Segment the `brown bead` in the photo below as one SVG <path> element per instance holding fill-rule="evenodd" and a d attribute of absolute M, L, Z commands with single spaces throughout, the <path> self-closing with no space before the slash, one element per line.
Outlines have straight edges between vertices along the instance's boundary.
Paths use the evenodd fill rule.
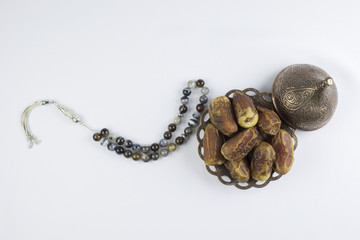
<path fill-rule="evenodd" d="M 151 145 L 151 150 L 155 152 L 159 150 L 160 148 L 159 144 L 155 143 Z"/>
<path fill-rule="evenodd" d="M 101 135 L 99 133 L 95 133 L 93 136 L 93 139 L 96 141 L 100 141 L 101 139 Z"/>
<path fill-rule="evenodd" d="M 174 152 L 175 151 L 177 147 L 176 144 L 172 143 L 170 143 L 167 148 L 168 148 L 168 149 L 170 152 Z"/>
<path fill-rule="evenodd" d="M 178 145 L 180 145 L 184 143 L 184 138 L 182 137 L 178 137 L 175 139 L 175 143 Z"/>
<path fill-rule="evenodd" d="M 199 112 L 203 112 L 205 108 L 203 104 L 199 104 L 196 106 L 196 110 Z"/>
<path fill-rule="evenodd" d="M 204 86 L 205 84 L 204 80 L 200 79 L 196 81 L 196 86 L 200 88 Z"/>
<path fill-rule="evenodd" d="M 186 105 L 181 105 L 179 108 L 179 112 L 182 114 L 186 113 L 187 112 L 187 108 Z"/>
<path fill-rule="evenodd" d="M 100 133 L 102 137 L 108 137 L 109 135 L 109 130 L 105 128 L 103 129 L 102 129 Z"/>
<path fill-rule="evenodd" d="M 133 160 L 139 160 L 141 158 L 141 154 L 137 152 L 133 153 L 132 156 Z"/>
<path fill-rule="evenodd" d="M 172 133 L 168 131 L 166 131 L 163 136 L 164 136 L 164 138 L 168 140 L 172 138 Z"/>
<path fill-rule="evenodd" d="M 168 125 L 168 129 L 171 133 L 172 132 L 176 131 L 176 124 L 172 123 Z"/>

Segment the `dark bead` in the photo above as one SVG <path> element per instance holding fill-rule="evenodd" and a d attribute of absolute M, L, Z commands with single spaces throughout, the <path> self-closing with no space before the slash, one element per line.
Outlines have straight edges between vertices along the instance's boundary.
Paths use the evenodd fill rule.
<path fill-rule="evenodd" d="M 199 112 L 205 111 L 204 110 L 205 108 L 203 104 L 199 104 L 196 106 L 196 110 Z"/>
<path fill-rule="evenodd" d="M 181 134 L 181 137 L 184 138 L 184 142 L 185 141 L 189 140 L 189 135 L 183 134 Z"/>
<path fill-rule="evenodd" d="M 128 158 L 132 157 L 132 152 L 130 150 L 126 150 L 124 153 L 124 155 L 127 159 Z"/>
<path fill-rule="evenodd" d="M 197 112 L 194 112 L 192 116 L 196 119 L 200 119 L 201 115 L 201 113 L 200 113 L 196 111 Z"/>
<path fill-rule="evenodd" d="M 132 156 L 133 160 L 139 160 L 141 158 L 141 154 L 137 152 L 135 153 L 133 153 Z"/>
<path fill-rule="evenodd" d="M 125 143 L 125 139 L 123 137 L 120 137 L 116 138 L 116 143 L 119 145 L 123 145 Z"/>
<path fill-rule="evenodd" d="M 134 152 L 139 152 L 141 148 L 142 147 L 138 144 L 133 144 L 133 147 L 132 148 Z"/>
<path fill-rule="evenodd" d="M 155 143 L 151 145 L 151 150 L 155 152 L 159 150 L 160 147 L 159 144 Z"/>
<path fill-rule="evenodd" d="M 164 136 L 164 138 L 168 140 L 172 138 L 172 133 L 168 131 L 166 131 L 163 136 Z"/>
<path fill-rule="evenodd" d="M 189 102 L 189 98 L 187 96 L 183 96 L 181 99 L 181 103 L 184 105 L 187 105 Z"/>
<path fill-rule="evenodd" d="M 108 137 L 109 135 L 109 130 L 105 128 L 103 129 L 102 129 L 100 133 L 102 137 Z"/>
<path fill-rule="evenodd" d="M 115 152 L 120 155 L 121 153 L 122 155 L 125 151 L 123 147 L 119 146 L 118 146 L 116 147 L 115 148 Z"/>
<path fill-rule="evenodd" d="M 199 100 L 201 104 L 205 104 L 209 101 L 208 100 L 207 96 L 203 95 L 201 96 L 200 96 Z"/>
<path fill-rule="evenodd" d="M 189 96 L 191 93 L 191 89 L 189 88 L 185 88 L 184 90 L 183 88 L 183 93 L 185 96 Z"/>
<path fill-rule="evenodd" d="M 205 84 L 204 80 L 200 79 L 198 81 L 197 79 L 196 86 L 200 88 L 204 86 Z"/>
<path fill-rule="evenodd" d="M 130 148 L 134 145 L 133 144 L 131 140 L 126 140 L 125 142 L 125 146 L 126 148 Z"/>
<path fill-rule="evenodd" d="M 193 130 L 191 127 L 187 127 L 184 129 L 184 133 L 187 135 L 188 135 L 192 134 Z"/>
<path fill-rule="evenodd" d="M 186 105 L 181 105 L 179 108 L 179 112 L 182 114 L 186 113 L 187 112 L 187 108 Z"/>
<path fill-rule="evenodd" d="M 140 151 L 143 153 L 148 153 L 150 151 L 150 147 L 148 146 L 144 146 L 140 148 Z"/>
<path fill-rule="evenodd" d="M 115 150 L 116 144 L 110 142 L 107 146 L 108 150 L 113 151 Z"/>
<path fill-rule="evenodd" d="M 172 123 L 168 125 L 168 129 L 171 133 L 172 132 L 176 131 L 176 124 Z"/>
<path fill-rule="evenodd" d="M 101 135 L 99 133 L 95 133 L 93 136 L 93 139 L 96 141 L 100 141 L 101 139 Z"/>
<path fill-rule="evenodd" d="M 159 154 L 156 152 L 154 152 L 150 154 L 150 159 L 154 160 L 158 160 L 159 158 Z"/>
<path fill-rule="evenodd" d="M 189 127 L 196 127 L 199 123 L 197 119 L 190 119 L 188 122 Z"/>
<path fill-rule="evenodd" d="M 175 139 L 175 143 L 178 145 L 179 145 L 183 144 L 184 140 L 184 138 L 182 137 L 178 137 Z"/>

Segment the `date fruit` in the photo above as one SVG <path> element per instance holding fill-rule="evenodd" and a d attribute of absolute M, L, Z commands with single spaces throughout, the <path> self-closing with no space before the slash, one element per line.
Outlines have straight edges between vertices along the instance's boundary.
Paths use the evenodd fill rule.
<path fill-rule="evenodd" d="M 233 137 L 231 139 L 224 143 L 221 149 L 222 154 L 227 160 L 234 161 L 243 159 L 252 149 L 258 141 L 259 135 L 259 133 L 256 128 L 252 127 L 244 130 Z"/>
<path fill-rule="evenodd" d="M 274 171 L 275 171 L 283 175 L 289 172 L 293 164 L 294 160 L 294 148 L 292 139 L 290 135 L 286 130 L 280 129 L 279 131 L 273 139 L 272 141 L 272 145 L 276 153 L 276 157 L 275 162 L 273 166 Z"/>
<path fill-rule="evenodd" d="M 259 181 L 265 181 L 271 176 L 272 170 L 272 169 L 276 156 L 275 150 L 273 148 L 270 144 L 266 142 L 262 142 L 255 150 L 252 156 L 251 163 L 251 177 L 256 180 Z"/>
<path fill-rule="evenodd" d="M 242 160 L 234 161 L 226 161 L 225 163 L 225 167 L 228 169 L 231 176 L 238 181 L 242 183 L 244 183 L 248 181 L 250 177 L 250 170 L 248 162 L 246 159 L 240 159 Z"/>
<path fill-rule="evenodd" d="M 258 111 L 259 117 L 258 121 L 257 126 L 261 132 L 262 132 L 269 135 L 276 135 L 279 130 L 281 125 L 281 121 L 278 115 L 273 111 L 269 109 L 261 107 L 256 107 L 257 111 Z"/>
<path fill-rule="evenodd" d="M 225 96 L 221 96 L 214 99 L 210 102 L 209 110 L 209 114 L 211 122 L 213 123 L 215 127 L 221 131 L 224 135 L 229 136 L 230 136 L 238 131 L 238 127 L 235 121 L 234 116 L 233 109 L 230 100 Z"/>
<path fill-rule="evenodd" d="M 224 142 L 224 137 L 222 134 L 213 124 L 209 123 L 206 127 L 203 139 L 204 157 L 204 161 L 206 165 L 220 165 L 224 163 L 226 159 L 222 156 L 221 152 L 221 148 Z"/>
<path fill-rule="evenodd" d="M 235 111 L 237 122 L 240 126 L 244 128 L 248 128 L 252 127 L 256 125 L 258 121 L 258 113 L 254 105 L 252 100 L 245 94 L 239 91 L 235 91 L 233 95 L 233 104 Z"/>

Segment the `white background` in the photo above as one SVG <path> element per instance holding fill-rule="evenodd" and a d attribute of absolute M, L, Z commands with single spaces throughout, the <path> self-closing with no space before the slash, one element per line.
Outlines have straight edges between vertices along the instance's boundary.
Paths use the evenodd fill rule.
<path fill-rule="evenodd" d="M 192 0 L 170 1 L 161 0 L 147 1 L 30 1 L 0 0 L 0 114 L 1 118 L 0 159 L 0 240 L 116 239 L 359 239 L 360 197 L 360 159 L 359 155 L 360 27 L 359 1 L 315 1 L 311 0 L 293 1 L 200 1 Z M 120 157 L 95 143 L 87 130 L 73 124 L 52 106 L 39 108 L 32 113 L 30 121 L 33 132 L 44 141 L 30 151 L 20 125 L 20 116 L 23 109 L 33 101 L 46 98 L 55 99 L 75 111 L 93 128 L 107 127 L 117 133 L 141 143 L 157 141 L 177 112 L 182 89 L 190 79 L 204 78 L 211 91 L 210 97 L 223 96 L 229 89 L 255 87 L 262 91 L 269 91 L 274 78 L 281 69 L 293 63 L 310 63 L 325 69 L 335 80 L 339 93 L 338 108 L 331 122 L 320 130 L 312 132 L 298 132 L 299 146 L 295 153 L 295 161 L 292 171 L 278 181 L 270 183 L 266 188 L 243 191 L 221 184 L 216 177 L 208 174 L 201 159 L 197 156 L 197 142 L 194 137 L 177 152 L 156 162 L 142 163 Z"/>

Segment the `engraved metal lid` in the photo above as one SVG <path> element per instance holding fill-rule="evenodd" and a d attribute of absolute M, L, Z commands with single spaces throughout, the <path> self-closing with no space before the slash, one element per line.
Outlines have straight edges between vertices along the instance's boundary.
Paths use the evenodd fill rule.
<path fill-rule="evenodd" d="M 278 74 L 274 81 L 272 89 L 272 97 L 273 103 L 277 112 L 284 121 L 290 126 L 295 129 L 309 130 L 315 130 L 320 128 L 329 122 L 335 111 L 337 104 L 338 98 L 336 85 L 333 80 L 325 71 L 318 67 L 306 64 L 295 64 L 287 67 Z"/>

